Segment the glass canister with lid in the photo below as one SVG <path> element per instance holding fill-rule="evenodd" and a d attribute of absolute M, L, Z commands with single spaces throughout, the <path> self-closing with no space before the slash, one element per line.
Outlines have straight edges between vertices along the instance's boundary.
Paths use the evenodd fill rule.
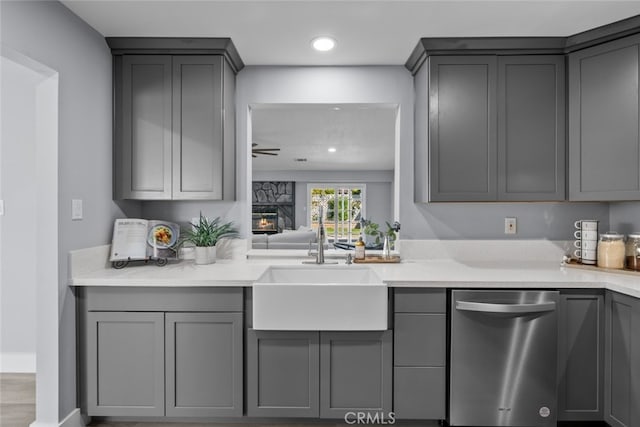
<path fill-rule="evenodd" d="M 609 231 L 600 235 L 600 237 L 597 248 L 597 263 L 598 267 L 617 269 L 623 269 L 625 264 L 625 249 L 624 236 L 614 231 Z"/>
<path fill-rule="evenodd" d="M 628 235 L 625 252 L 626 258 L 626 264 L 627 268 L 638 271 L 640 271 L 640 232 L 635 232 Z"/>

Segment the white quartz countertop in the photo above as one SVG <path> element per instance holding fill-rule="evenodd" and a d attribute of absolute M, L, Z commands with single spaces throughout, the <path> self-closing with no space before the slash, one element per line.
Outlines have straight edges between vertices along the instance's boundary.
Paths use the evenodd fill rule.
<path fill-rule="evenodd" d="M 433 259 L 435 260 L 405 261 L 398 264 L 367 264 L 389 287 L 438 287 L 463 288 L 603 288 L 640 298 L 640 276 L 585 270 L 563 266 L 558 262 L 466 262 L 449 259 Z M 286 258 L 261 258 L 244 260 L 221 260 L 209 265 L 197 265 L 188 260 L 173 263 L 160 267 L 153 264 L 128 266 L 121 270 L 105 267 L 75 274 L 69 283 L 73 286 L 203 286 L 207 287 L 222 286 L 250 286 L 272 265 L 301 265 L 302 259 Z"/>

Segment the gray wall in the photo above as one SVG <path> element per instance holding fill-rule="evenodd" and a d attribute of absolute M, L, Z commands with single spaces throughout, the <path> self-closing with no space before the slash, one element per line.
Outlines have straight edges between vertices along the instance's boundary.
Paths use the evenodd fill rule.
<path fill-rule="evenodd" d="M 123 204 L 119 206 L 112 201 L 112 153 L 111 128 L 112 88 L 111 55 L 103 37 L 58 2 L 42 1 L 1 1 L 1 37 L 4 45 L 45 65 L 59 73 L 59 192 L 58 196 L 59 208 L 59 324 L 59 418 L 66 417 L 76 406 L 75 309 L 75 301 L 68 284 L 67 254 L 70 250 L 106 244 L 111 241 L 113 221 L 116 217 L 141 215 L 137 204 Z M 84 200 L 84 220 L 71 222 L 71 199 Z"/>
<path fill-rule="evenodd" d="M 610 217 L 609 222 L 610 224 L 609 229 L 625 234 L 636 232 L 640 232 L 640 202 L 612 202 L 610 205 Z"/>

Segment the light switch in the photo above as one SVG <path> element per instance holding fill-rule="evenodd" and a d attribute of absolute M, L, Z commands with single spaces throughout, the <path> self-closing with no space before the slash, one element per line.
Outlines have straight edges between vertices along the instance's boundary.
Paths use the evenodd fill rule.
<path fill-rule="evenodd" d="M 72 202 L 72 220 L 82 220 L 83 218 L 83 203 L 82 199 L 73 199 Z"/>

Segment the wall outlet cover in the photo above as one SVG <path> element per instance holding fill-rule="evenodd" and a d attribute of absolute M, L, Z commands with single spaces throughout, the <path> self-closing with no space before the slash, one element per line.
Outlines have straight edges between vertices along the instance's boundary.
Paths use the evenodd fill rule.
<path fill-rule="evenodd" d="M 517 222 L 515 217 L 506 217 L 504 225 L 505 229 L 504 233 L 507 234 L 516 234 L 517 232 Z"/>

